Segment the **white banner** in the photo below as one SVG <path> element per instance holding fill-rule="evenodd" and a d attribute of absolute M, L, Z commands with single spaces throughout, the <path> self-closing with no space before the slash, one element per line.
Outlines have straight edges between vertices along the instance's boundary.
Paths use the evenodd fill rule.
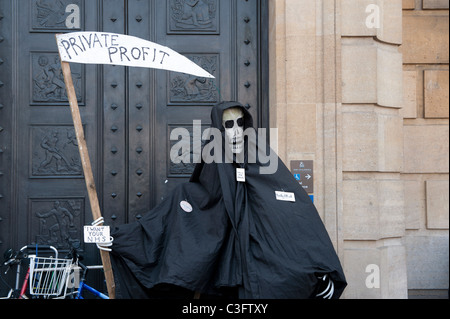
<path fill-rule="evenodd" d="M 215 78 L 212 75 L 187 58 L 167 47 L 145 40 L 133 36 L 104 32 L 72 32 L 74 33 L 60 34 L 56 36 L 57 40 L 59 53 L 62 61 L 67 62 L 90 64 L 104 64 L 141 67 L 160 69 L 184 73 L 207 78 Z"/>

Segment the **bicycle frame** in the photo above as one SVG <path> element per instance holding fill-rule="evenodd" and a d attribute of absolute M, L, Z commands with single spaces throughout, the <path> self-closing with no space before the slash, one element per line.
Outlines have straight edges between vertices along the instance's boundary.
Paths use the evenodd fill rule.
<path fill-rule="evenodd" d="M 0 300 L 3 300 L 12 299 L 13 291 L 14 293 L 13 289 L 9 289 L 11 290 L 9 291 L 7 296 L 5 297 L 0 297 Z"/>
<path fill-rule="evenodd" d="M 28 285 L 30 273 L 30 268 L 28 268 L 27 273 L 24 280 L 22 287 L 20 292 L 19 299 L 28 299 L 28 297 L 26 295 L 26 290 Z"/>
<path fill-rule="evenodd" d="M 89 286 L 82 281 L 80 284 L 76 297 L 76 299 L 84 299 L 82 293 L 83 295 L 83 291 L 86 290 L 95 296 L 100 298 L 103 299 L 108 299 L 110 298 L 106 295 Z"/>
<path fill-rule="evenodd" d="M 24 279 L 21 287 L 19 292 L 19 281 L 21 265 L 21 261 L 18 262 L 16 269 L 17 267 L 16 273 L 15 288 L 10 287 L 10 289 L 7 296 L 5 297 L 0 297 L 0 301 L 2 299 L 28 299 L 28 296 L 26 295 L 26 291 L 28 284 L 30 272 L 30 270 L 28 267 L 27 273 Z"/>
<path fill-rule="evenodd" d="M 76 294 L 75 295 L 75 299 L 84 299 L 83 294 L 85 290 L 97 297 L 103 299 L 109 299 L 109 297 L 90 286 L 85 283 L 86 282 L 86 278 L 89 267 L 85 266 L 85 265 L 78 261 L 77 263 L 80 268 L 81 268 L 82 272 L 78 289 Z"/>

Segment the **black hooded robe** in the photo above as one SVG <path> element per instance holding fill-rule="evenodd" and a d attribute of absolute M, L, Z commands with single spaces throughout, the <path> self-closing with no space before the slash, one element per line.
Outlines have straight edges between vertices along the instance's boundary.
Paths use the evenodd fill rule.
<path fill-rule="evenodd" d="M 118 298 L 160 298 L 176 296 L 190 298 L 192 292 L 221 297 L 228 296 L 250 299 L 299 299 L 314 298 L 318 291 L 319 277 L 328 273 L 334 284 L 333 298 L 340 297 L 346 285 L 345 277 L 339 260 L 326 230 L 311 200 L 279 158 L 277 171 L 270 175 L 261 174 L 260 169 L 263 165 L 258 161 L 251 163 L 246 152 L 246 158 L 242 163 L 218 162 L 198 164 L 189 182 L 179 186 L 163 202 L 146 214 L 138 221 L 120 226 L 111 232 L 114 239 L 111 256 Z M 223 102 L 214 107 L 211 115 L 212 127 L 221 130 L 223 149 L 225 133 L 222 124 L 222 114 L 227 108 L 238 107 L 243 110 L 245 117 L 245 129 L 253 127 L 252 116 L 239 102 Z M 275 195 L 275 191 L 295 193 L 295 202 L 279 201 Z M 245 168 L 246 183 L 236 181 L 236 171 L 238 167 Z M 188 202 L 192 207 L 192 211 L 186 211 L 181 207 L 180 202 Z M 246 139 L 246 151 L 253 145 Z"/>

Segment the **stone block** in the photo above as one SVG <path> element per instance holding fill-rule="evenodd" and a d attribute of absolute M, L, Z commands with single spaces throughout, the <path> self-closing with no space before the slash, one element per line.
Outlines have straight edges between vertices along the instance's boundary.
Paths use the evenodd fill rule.
<path fill-rule="evenodd" d="M 380 257 L 380 251 L 370 245 L 366 245 L 369 247 L 344 248 L 344 260 L 343 267 L 348 285 L 344 293 L 344 299 L 381 299 L 381 280 Z M 378 284 L 377 280 L 380 279 L 379 286 Z M 369 286 L 365 283 L 369 281 Z"/>
<path fill-rule="evenodd" d="M 286 36 L 288 37 L 292 36 L 315 35 L 316 33 L 316 19 L 311 17 L 316 17 L 316 4 L 309 0 L 285 0 L 286 12 L 285 10 L 286 20 Z"/>
<path fill-rule="evenodd" d="M 374 41 L 370 39 L 342 39 L 342 103 L 370 103 L 377 104 L 377 47 Z"/>
<path fill-rule="evenodd" d="M 403 0 L 402 6 L 404 7 L 402 8 L 406 10 L 411 9 L 415 9 L 415 0 Z"/>
<path fill-rule="evenodd" d="M 287 103 L 316 103 L 316 51 L 310 49 L 316 47 L 317 36 L 316 33 L 316 19 L 310 17 L 315 17 L 316 13 L 316 7 L 314 2 L 303 0 L 287 0 L 285 3 L 285 26 L 284 30 L 285 34 L 284 45 L 286 51 L 284 57 L 286 78 L 284 83 L 287 96 Z"/>
<path fill-rule="evenodd" d="M 395 238 L 392 240 L 383 241 L 385 245 L 379 248 L 381 255 L 381 264 L 380 268 L 381 272 L 381 284 L 380 286 L 382 299 L 408 299 L 407 286 L 406 259 L 406 252 L 401 240 Z"/>
<path fill-rule="evenodd" d="M 382 22 L 381 28 L 377 30 L 377 38 L 382 41 L 387 43 L 400 45 L 403 41 L 402 24 L 402 0 L 378 0 L 378 4 L 381 8 Z"/>
<path fill-rule="evenodd" d="M 343 152 L 343 171 L 376 171 L 378 168 L 378 118 L 376 113 L 369 110 L 366 112 L 343 112 L 342 117 L 342 130 Z"/>
<path fill-rule="evenodd" d="M 344 299 L 407 299 L 407 293 L 406 262 L 405 249 L 398 239 L 378 242 L 374 241 L 360 241 L 344 242 L 344 259 L 343 266 L 348 284 L 348 286 L 344 293 Z"/>
<path fill-rule="evenodd" d="M 301 152 L 302 153 L 315 153 L 316 147 L 316 104 L 287 104 L 287 150 L 288 154 Z"/>
<path fill-rule="evenodd" d="M 404 63 L 410 64 L 423 63 L 437 64 L 449 62 L 449 19 L 448 12 L 445 13 L 433 12 L 433 14 L 419 14 L 414 11 L 409 14 L 404 14 L 403 19 L 403 55 Z"/>
<path fill-rule="evenodd" d="M 404 182 L 404 189 L 405 209 L 404 207 L 405 215 L 405 229 L 410 230 L 416 230 L 420 229 L 421 221 L 421 217 L 425 212 L 425 193 L 424 182 L 412 180 L 408 180 Z"/>
<path fill-rule="evenodd" d="M 421 236 L 417 235 L 404 237 L 406 252 L 408 283 L 408 289 L 448 289 L 449 281 L 449 239 L 448 234 L 440 236 Z"/>
<path fill-rule="evenodd" d="M 342 18 L 341 20 L 342 36 L 375 36 L 384 42 L 388 43 L 401 44 L 402 40 L 402 26 L 401 22 L 402 12 L 402 0 L 361 0 L 357 1 L 351 0 L 341 0 L 341 6 Z"/>
<path fill-rule="evenodd" d="M 367 24 L 366 22 L 371 19 L 370 14 L 370 6 L 375 4 L 373 0 L 364 0 L 360 1 L 348 0 L 342 0 L 341 3 L 342 25 L 341 23 L 342 36 L 375 36 L 377 32 L 376 27 L 371 27 L 371 23 Z M 381 11 L 379 17 L 379 22 L 381 25 Z M 369 12 L 365 12 L 367 8 Z M 373 18 L 378 18 L 374 16 Z"/>
<path fill-rule="evenodd" d="M 286 85 L 287 99 L 288 103 L 315 103 L 317 98 L 316 93 L 316 51 L 309 49 L 316 46 L 316 36 L 304 35 L 306 36 L 298 36 L 288 37 L 286 40 Z"/>
<path fill-rule="evenodd" d="M 375 240 L 379 239 L 380 225 L 378 204 L 378 186 L 376 181 L 370 180 L 347 180 L 343 182 L 343 236 L 345 240 Z"/>
<path fill-rule="evenodd" d="M 366 105 L 364 106 L 345 106 L 342 115 L 342 134 L 343 170 L 348 172 L 353 171 L 369 171 L 392 172 L 398 172 L 402 170 L 403 160 L 403 120 L 396 110 L 390 110 L 389 108 L 387 113 L 384 109 L 377 106 Z"/>
<path fill-rule="evenodd" d="M 449 229 L 449 181 L 435 181 L 430 180 L 426 182 L 426 211 L 427 229 Z"/>
<path fill-rule="evenodd" d="M 403 62 L 402 55 L 399 51 L 397 46 L 389 45 L 382 43 L 377 43 L 378 52 L 377 69 L 377 104 L 387 107 L 402 107 L 403 103 Z"/>
<path fill-rule="evenodd" d="M 404 162 L 403 167 L 405 173 L 449 173 L 449 125 L 404 125 Z"/>
<path fill-rule="evenodd" d="M 387 107 L 395 107 L 400 108 L 403 103 L 403 95 L 402 82 L 403 78 L 402 67 L 402 56 L 399 52 L 397 46 L 377 42 L 370 38 L 346 38 L 342 40 L 342 99 L 343 103 L 369 103 L 378 104 Z"/>
<path fill-rule="evenodd" d="M 383 238 L 400 237 L 404 234 L 405 225 L 404 214 L 404 187 L 402 181 L 394 180 L 344 180 L 343 187 L 343 226 L 344 240 L 378 240 Z"/>
<path fill-rule="evenodd" d="M 378 183 L 378 199 L 379 231 L 379 238 L 383 238 L 400 237 L 404 235 L 405 229 L 404 199 L 404 186 L 403 181 L 389 180 L 380 180 Z"/>
<path fill-rule="evenodd" d="M 449 9 L 449 0 L 423 0 L 423 9 Z"/>
<path fill-rule="evenodd" d="M 403 71 L 403 107 L 401 112 L 404 118 L 417 118 L 417 71 Z"/>
<path fill-rule="evenodd" d="M 425 70 L 424 75 L 424 88 L 425 110 L 425 118 L 449 118 L 449 70 Z"/>
<path fill-rule="evenodd" d="M 384 172 L 400 172 L 403 168 L 403 118 L 397 113 L 396 115 L 392 114 L 378 114 L 378 164 L 377 171 Z"/>

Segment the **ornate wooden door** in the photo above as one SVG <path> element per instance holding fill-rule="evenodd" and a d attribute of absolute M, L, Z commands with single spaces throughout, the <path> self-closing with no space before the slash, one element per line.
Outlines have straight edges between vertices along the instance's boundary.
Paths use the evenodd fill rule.
<path fill-rule="evenodd" d="M 170 141 L 170 132 L 179 126 L 192 131 L 193 120 L 201 120 L 203 126 L 209 126 L 211 106 L 222 100 L 238 100 L 248 106 L 259 126 L 266 126 L 267 76 L 266 1 L 254 0 L 43 0 L 0 1 L 0 250 L 32 243 L 51 244 L 65 250 L 69 241 L 82 238 L 82 226 L 92 221 L 83 175 L 55 42 L 54 33 L 89 30 L 111 32 L 133 35 L 168 46 L 191 59 L 215 76 L 215 81 L 178 73 L 137 68 L 72 64 L 72 70 L 102 211 L 108 225 L 116 225 L 133 221 L 160 202 L 178 183 L 186 182 L 195 164 L 175 164 L 170 161 L 170 148 L 176 141 Z M 87 258 L 99 255 L 92 246 L 85 246 Z"/>

